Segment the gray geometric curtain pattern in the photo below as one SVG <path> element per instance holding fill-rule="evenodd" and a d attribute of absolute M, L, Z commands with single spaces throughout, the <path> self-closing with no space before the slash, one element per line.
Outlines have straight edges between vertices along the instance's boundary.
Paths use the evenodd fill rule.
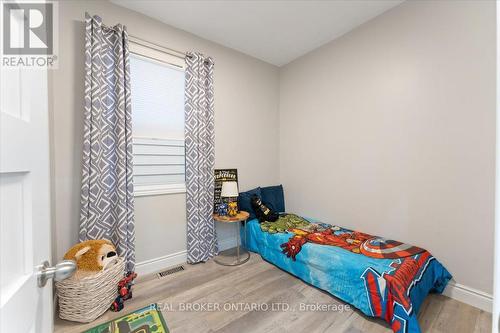
<path fill-rule="evenodd" d="M 90 17 L 86 12 L 85 53 L 85 93 L 83 155 L 80 223 L 79 240 L 98 239 L 108 239 L 116 246 L 118 254 L 125 258 L 128 270 L 133 270 L 135 263 L 134 202 L 133 191 L 132 138 L 129 57 L 127 29 L 119 24 L 113 27 L 106 27 L 99 16 Z"/>
<path fill-rule="evenodd" d="M 215 152 L 214 113 L 213 62 L 211 58 L 207 58 L 198 53 L 188 53 L 186 57 L 185 112 L 186 201 L 187 217 L 187 257 L 188 263 L 204 262 L 218 254 L 216 231 L 212 215 L 213 209 Z"/>

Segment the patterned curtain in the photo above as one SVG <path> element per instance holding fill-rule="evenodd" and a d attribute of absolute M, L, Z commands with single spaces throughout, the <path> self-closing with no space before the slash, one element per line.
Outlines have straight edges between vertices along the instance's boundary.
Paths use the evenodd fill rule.
<path fill-rule="evenodd" d="M 187 231 L 187 239 L 188 263 L 204 262 L 218 254 L 217 238 L 213 218 L 214 174 L 215 154 L 213 76 L 213 62 L 211 58 L 206 58 L 200 53 L 188 53 L 186 58 L 185 113 L 186 182 Z"/>
<path fill-rule="evenodd" d="M 132 136 L 128 36 L 125 27 L 118 25 L 111 27 L 104 26 L 100 17 L 86 15 L 85 70 L 85 89 L 84 134 L 80 223 L 79 241 L 104 238 L 110 240 L 116 246 L 118 254 L 125 258 L 128 270 L 133 270 L 135 264 L 134 241 L 134 218 L 132 156 Z"/>

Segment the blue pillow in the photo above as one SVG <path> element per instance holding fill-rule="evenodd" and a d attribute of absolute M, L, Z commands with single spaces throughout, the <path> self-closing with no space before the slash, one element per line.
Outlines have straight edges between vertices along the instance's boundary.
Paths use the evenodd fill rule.
<path fill-rule="evenodd" d="M 262 187 L 260 190 L 262 194 L 261 198 L 263 203 L 270 208 L 276 212 L 281 213 L 285 211 L 285 196 L 283 193 L 283 185 L 272 186 Z"/>
<path fill-rule="evenodd" d="M 284 194 L 282 185 L 275 186 L 270 186 L 261 188 L 261 198 L 264 204 L 276 212 L 280 213 L 281 212 L 285 212 L 285 205 Z"/>
<path fill-rule="evenodd" d="M 238 204 L 239 210 L 247 211 L 250 215 L 248 220 L 256 218 L 256 216 L 251 204 L 251 196 L 256 195 L 260 198 L 262 198 L 261 192 L 261 188 L 257 186 L 257 188 L 244 192 L 240 192 L 238 199 Z"/>

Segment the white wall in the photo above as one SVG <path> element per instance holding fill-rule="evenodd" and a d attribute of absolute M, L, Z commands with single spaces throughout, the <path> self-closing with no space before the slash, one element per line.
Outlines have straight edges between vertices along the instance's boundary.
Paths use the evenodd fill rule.
<path fill-rule="evenodd" d="M 241 190 L 264 184 L 275 184 L 278 180 L 278 71 L 276 67 L 240 53 L 202 39 L 106 1 L 60 1 L 59 6 L 59 69 L 51 71 L 50 83 L 51 93 L 51 124 L 53 191 L 53 214 L 55 238 L 54 260 L 60 259 L 68 248 L 76 242 L 79 217 L 79 201 L 81 174 L 81 159 L 83 120 L 84 65 L 84 11 L 102 16 L 104 24 L 111 25 L 118 23 L 126 25 L 130 34 L 178 50 L 193 50 L 202 52 L 213 57 L 215 61 L 216 168 L 238 168 Z M 185 193 L 150 197 L 136 197 L 136 258 L 138 262 L 180 253 L 186 249 Z M 219 230 L 219 239 L 224 243 L 233 236 L 232 230 Z M 264 146 L 270 154 L 264 159 L 258 158 Z"/>
<path fill-rule="evenodd" d="M 60 68 L 51 72 L 51 115 L 54 231 L 56 235 L 55 259 L 60 257 L 77 240 L 82 135 L 84 11 L 101 15 L 106 24 L 124 23 L 132 34 L 175 49 L 201 51 L 215 58 L 216 120 L 216 167 L 238 167 L 242 190 L 259 185 L 283 182 L 286 190 L 287 210 L 422 246 L 428 249 L 447 266 L 459 284 L 492 294 L 495 133 L 495 3 L 482 1 L 440 2 L 406 2 L 329 44 L 304 56 L 281 69 L 171 27 L 149 18 L 107 2 L 86 1 L 60 2 Z M 136 198 L 137 258 L 139 262 L 180 253 L 185 250 L 185 194 Z M 223 242 L 231 236 L 229 229 L 219 232 Z M 260 157 L 263 147 L 268 152 L 264 159 Z"/>
<path fill-rule="evenodd" d="M 280 73 L 280 178 L 287 191 L 287 210 L 379 235 L 408 242 L 427 248 L 451 271 L 457 283 L 491 294 L 493 273 L 495 148 L 495 1 L 408 1 L 321 48 L 314 51 L 285 66 Z"/>

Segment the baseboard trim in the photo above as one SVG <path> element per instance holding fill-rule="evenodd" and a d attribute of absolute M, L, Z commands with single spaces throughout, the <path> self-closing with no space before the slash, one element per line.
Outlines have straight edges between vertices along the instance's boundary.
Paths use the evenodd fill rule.
<path fill-rule="evenodd" d="M 186 263 L 187 259 L 187 251 L 183 250 L 178 252 L 155 258 L 140 262 L 135 264 L 135 270 L 138 275 L 144 275 L 153 273 L 158 272 L 164 269 L 169 267 Z M 219 240 L 219 250 L 222 251 L 236 246 L 236 241 L 232 238 L 227 238 L 225 239 Z"/>
<path fill-rule="evenodd" d="M 144 261 L 136 263 L 135 269 L 138 275 L 144 275 L 157 272 L 162 270 L 168 267 L 186 263 L 187 259 L 187 251 L 183 250 L 178 252 Z"/>
<path fill-rule="evenodd" d="M 493 306 L 493 297 L 492 295 L 470 287 L 450 281 L 447 287 L 443 293 L 444 295 L 454 299 L 478 308 L 491 313 Z"/>

